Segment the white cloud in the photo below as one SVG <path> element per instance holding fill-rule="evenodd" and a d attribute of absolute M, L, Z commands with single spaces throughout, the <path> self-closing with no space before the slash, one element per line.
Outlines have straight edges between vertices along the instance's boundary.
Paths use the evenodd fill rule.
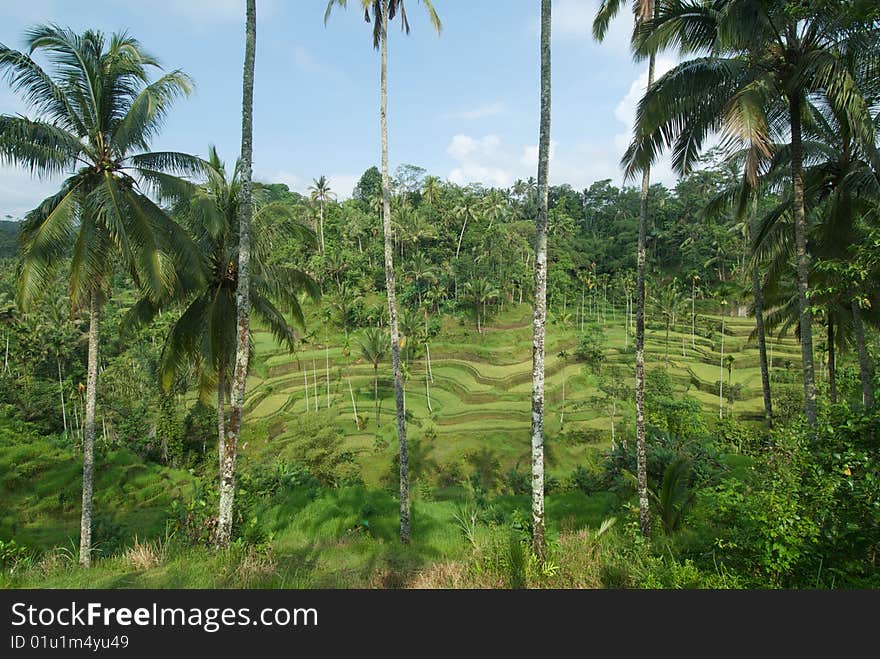
<path fill-rule="evenodd" d="M 503 148 L 500 138 L 492 134 L 477 138 L 462 134 L 456 134 L 447 148 L 447 153 L 457 162 L 457 166 L 449 173 L 448 179 L 459 185 L 465 185 L 472 182 L 480 182 L 491 186 L 506 187 L 512 184 L 516 177 L 516 173 L 510 166 L 517 164 L 517 159 Z"/>
<path fill-rule="evenodd" d="M 340 200 L 346 199 L 351 197 L 354 189 L 360 179 L 360 175 L 352 174 L 332 174 L 328 176 L 330 182 L 331 188 Z"/>
<path fill-rule="evenodd" d="M 497 102 L 496 103 L 486 104 L 442 115 L 444 119 L 454 119 L 473 120 L 485 118 L 502 114 L 506 111 L 506 107 L 503 103 Z"/>
<path fill-rule="evenodd" d="M 301 191 L 308 185 L 304 180 L 294 173 L 283 170 L 280 170 L 270 175 L 266 175 L 262 174 L 254 178 L 269 183 L 282 183 L 287 185 L 290 190 L 295 191 Z"/>
<path fill-rule="evenodd" d="M 271 183 L 284 183 L 290 190 L 306 196 L 310 193 L 308 189 L 312 184 L 313 178 L 306 177 L 284 170 L 279 170 L 272 174 L 262 173 L 255 177 L 262 182 Z M 351 197 L 354 188 L 360 180 L 360 175 L 343 173 L 327 174 L 331 189 L 336 194 L 338 199 L 343 200 Z"/>
<path fill-rule="evenodd" d="M 615 107 L 614 116 L 623 125 L 624 129 L 613 136 L 612 145 L 618 159 L 622 157 L 632 138 L 632 128 L 635 123 L 638 104 L 643 96 L 647 87 L 648 73 L 646 66 L 635 81 L 633 81 L 626 95 Z M 668 157 L 665 153 L 652 168 L 652 179 L 670 186 L 676 182 L 677 177 L 673 171 Z M 676 65 L 677 61 L 667 56 L 661 56 L 656 59 L 655 74 L 656 80 Z"/>

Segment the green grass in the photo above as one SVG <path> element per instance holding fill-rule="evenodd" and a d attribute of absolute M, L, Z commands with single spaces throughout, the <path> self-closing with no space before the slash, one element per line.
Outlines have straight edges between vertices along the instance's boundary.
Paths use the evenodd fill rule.
<path fill-rule="evenodd" d="M 99 445 L 95 487 L 96 541 L 103 551 L 90 571 L 79 570 L 68 558 L 75 554 L 79 526 L 81 462 L 73 448 L 55 439 L 37 437 L 0 426 L 0 539 L 11 538 L 42 555 L 29 569 L 0 577 L 0 586 L 131 588 L 344 587 L 395 587 L 431 566 L 467 561 L 473 551 L 456 517 L 464 490 L 434 488 L 431 496 L 414 484 L 412 545 L 402 547 L 398 540 L 398 502 L 380 483 L 389 472 L 398 448 L 388 363 L 380 367 L 381 427 L 375 424 L 372 366 L 342 352 L 342 335 L 329 333 L 330 406 L 328 410 L 324 343 L 318 343 L 293 357 L 278 348 L 267 333 L 255 331 L 256 365 L 248 381 L 241 468 L 247 471 L 256 461 L 271 466 L 285 458 L 299 417 L 316 414 L 316 379 L 320 422 L 338 425 L 366 486 L 322 490 L 315 499 L 296 489 L 261 501 L 256 511 L 261 528 L 271 536 L 271 556 L 241 546 L 222 552 L 163 541 L 173 499 L 191 497 L 195 479 L 189 473 L 143 462 L 131 452 Z M 430 386 L 433 413 L 427 409 L 424 355 L 410 363 L 406 397 L 410 437 L 427 443 L 428 457 L 440 466 L 466 463 L 468 454 L 489 451 L 497 459 L 499 474 L 515 467 L 524 473 L 529 465 L 531 338 L 530 309 L 509 305 L 479 335 L 469 323 L 444 317 L 440 335 L 431 341 L 433 382 Z M 579 337 L 576 328 L 549 324 L 547 337 L 546 424 L 549 475 L 563 479 L 610 444 L 610 421 L 594 375 L 572 357 Z M 698 336 L 693 347 L 688 330 L 670 333 L 669 372 L 679 394 L 686 393 L 700 402 L 709 420 L 718 417 L 719 344 Z M 742 383 L 744 397 L 733 406 L 736 416 L 758 415 L 762 407 L 756 345 L 748 341 L 751 319 L 728 319 L 724 353 L 735 355 L 734 383 Z M 551 538 L 562 530 L 595 529 L 610 515 L 615 496 L 567 491 L 547 495 L 547 519 Z M 622 317 L 605 327 L 605 368 L 615 363 L 631 378 L 633 338 L 624 336 Z M 488 511 L 496 521 L 510 520 L 516 510 L 524 520 L 529 516 L 528 496 L 495 496 Z M 665 368 L 665 332 L 650 327 L 646 344 L 648 369 Z M 161 559 L 144 568 L 127 553 L 134 537 L 153 543 Z M 792 339 L 774 342 L 776 373 L 798 355 L 796 343 Z M 368 416 L 366 428 L 355 428 L 346 377 L 350 373 L 359 412 Z M 562 430 L 600 432 L 588 442 L 557 442 Z M 624 402 L 616 422 L 618 433 L 631 424 L 631 403 Z M 479 542 L 486 542 L 491 531 L 486 519 L 476 527 Z M 564 429 L 560 424 L 563 377 L 566 390 Z M 747 471 L 749 465 L 733 458 L 730 467 Z M 571 355 L 565 363 L 557 355 L 563 348 Z M 308 412 L 303 374 L 308 375 Z"/>

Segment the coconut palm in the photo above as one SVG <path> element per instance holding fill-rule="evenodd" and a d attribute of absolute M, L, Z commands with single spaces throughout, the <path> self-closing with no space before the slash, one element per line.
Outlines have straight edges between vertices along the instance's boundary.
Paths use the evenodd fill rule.
<path fill-rule="evenodd" d="M 308 188 L 311 200 L 319 202 L 319 234 L 320 242 L 319 242 L 321 254 L 325 254 L 325 245 L 323 225 L 325 205 L 327 201 L 335 200 L 336 196 L 332 191 L 326 177 L 322 175 L 320 178 L 313 180 L 313 184 Z"/>
<path fill-rule="evenodd" d="M 167 391 L 182 371 L 193 367 L 198 377 L 200 392 L 205 399 L 215 389 L 217 402 L 218 447 L 222 447 L 225 435 L 225 401 L 228 393 L 229 369 L 235 358 L 236 338 L 235 308 L 238 273 L 239 222 L 238 217 L 242 191 L 239 161 L 229 175 L 215 148 L 211 146 L 208 157 L 207 180 L 188 201 L 177 205 L 176 214 L 191 234 L 207 262 L 207 278 L 196 288 L 178 287 L 174 296 L 184 307 L 178 319 L 170 327 L 159 365 L 160 382 Z M 301 327 L 306 326 L 298 295 L 305 293 L 318 300 L 318 287 L 308 275 L 299 270 L 281 265 L 269 265 L 274 235 L 281 233 L 287 238 L 294 237 L 305 243 L 315 245 L 314 233 L 293 220 L 288 207 L 278 202 L 260 205 L 253 216 L 255 229 L 251 259 L 250 305 L 257 317 L 272 333 L 278 342 L 293 352 L 296 337 L 285 317 L 285 312 Z M 143 298 L 130 311 L 131 319 L 141 323 L 149 322 L 168 301 Z"/>
<path fill-rule="evenodd" d="M 253 99 L 256 33 L 256 9 L 255 0 L 246 0 L 245 51 L 243 70 L 241 159 L 240 168 L 241 191 L 239 205 L 238 271 L 236 295 L 237 308 L 236 353 L 230 401 L 231 411 L 225 439 L 221 447 L 221 469 L 217 545 L 222 548 L 229 544 L 231 536 L 238 440 L 240 436 L 250 349 L 250 269 L 251 247 L 253 122 Z"/>
<path fill-rule="evenodd" d="M 392 364 L 394 376 L 399 448 L 400 488 L 400 540 L 405 544 L 409 542 L 410 533 L 409 488 L 405 414 L 403 396 L 403 382 L 400 364 L 399 343 L 391 221 L 390 181 L 388 163 L 387 94 L 387 79 L 388 23 L 399 14 L 402 31 L 409 33 L 410 28 L 405 9 L 404 0 L 361 0 L 365 21 L 372 24 L 373 48 L 381 51 L 380 114 L 382 141 L 382 215 L 386 288 L 388 302 Z M 441 22 L 430 0 L 421 0 L 438 35 L 441 30 Z M 334 6 L 347 7 L 347 0 L 329 0 L 324 19 L 326 25 Z"/>
<path fill-rule="evenodd" d="M 456 248 L 455 259 L 458 259 L 463 237 L 469 221 L 476 222 L 481 211 L 478 199 L 472 195 L 467 194 L 453 210 L 452 215 L 461 221 L 461 229 Z"/>
<path fill-rule="evenodd" d="M 486 278 L 479 278 L 473 281 L 465 283 L 464 287 L 466 300 L 474 310 L 478 332 L 482 335 L 483 331 L 480 319 L 483 318 L 483 325 L 485 322 L 487 304 L 500 294 L 498 289 L 494 286 Z"/>
<path fill-rule="evenodd" d="M 650 162 L 642 168 L 640 196 L 639 227 L 637 248 L 635 356 L 636 360 L 636 388 L 637 480 L 641 530 L 644 535 L 648 535 L 650 528 L 647 475 L 644 390 L 645 380 L 645 360 L 644 355 L 645 283 L 647 256 L 648 199 L 650 188 Z M 599 41 L 603 41 L 611 22 L 624 6 L 622 0 L 602 0 L 593 24 L 593 36 Z M 656 12 L 655 0 L 632 0 L 632 8 L 636 27 L 652 19 Z M 650 51 L 648 58 L 649 62 L 646 89 L 650 89 L 654 81 L 655 69 L 655 51 Z"/>
<path fill-rule="evenodd" d="M 417 252 L 412 257 L 406 267 L 406 276 L 416 288 L 419 305 L 421 307 L 423 303 L 424 293 L 429 289 L 431 285 L 437 283 L 437 277 L 434 271 L 431 263 L 421 252 Z"/>
<path fill-rule="evenodd" d="M 806 416 L 812 426 L 817 419 L 812 337 L 812 313 L 808 296 L 810 259 L 807 249 L 807 219 L 804 192 L 804 155 L 803 132 L 808 100 L 820 97 L 841 117 L 856 144 L 873 142 L 875 130 L 868 107 L 849 66 L 852 54 L 877 37 L 851 22 L 847 6 L 824 3 L 812 9 L 796 7 L 784 0 L 716 0 L 708 4 L 671 0 L 662 4 L 655 19 L 642 23 L 634 34 L 634 49 L 643 57 L 669 46 L 677 46 L 684 55 L 699 55 L 674 67 L 650 88 L 639 105 L 635 137 L 624 158 L 629 176 L 651 164 L 663 146 L 672 146 L 673 166 L 680 173 L 690 172 L 709 133 L 720 132 L 725 146 L 744 145 L 751 155 L 746 161 L 746 177 L 754 182 L 760 161 L 772 153 L 774 142 L 787 142 L 790 153 L 790 176 L 795 247 L 797 292 Z M 871 67 L 873 59 L 867 58 L 856 66 Z"/>
<path fill-rule="evenodd" d="M 436 207 L 440 199 L 441 181 L 438 177 L 429 175 L 425 177 L 423 184 L 422 199 L 429 204 Z"/>
<path fill-rule="evenodd" d="M 374 399 L 377 424 L 377 428 L 380 427 L 380 410 L 378 394 L 378 368 L 379 364 L 385 357 L 387 353 L 387 335 L 377 328 L 371 327 L 364 330 L 363 337 L 359 340 L 359 344 L 362 358 L 371 363 L 374 371 Z"/>
<path fill-rule="evenodd" d="M 61 263 L 68 265 L 71 304 L 89 307 L 88 361 L 83 444 L 83 488 L 79 563 L 90 566 L 96 392 L 98 375 L 99 333 L 103 306 L 117 264 L 127 270 L 144 295 L 160 298 L 174 288 L 182 270 L 199 264 L 195 247 L 186 235 L 150 197 L 169 202 L 187 195 L 193 186 L 176 175 L 198 173 L 204 164 L 197 158 L 179 153 L 146 151 L 175 100 L 191 93 L 191 79 L 178 69 L 150 81 L 150 72 L 161 70 L 160 63 L 126 32 L 107 36 L 91 30 L 80 34 L 56 25 L 45 25 L 26 31 L 26 53 L 0 45 L 0 70 L 13 89 L 25 99 L 38 118 L 4 115 L 0 119 L 0 162 L 23 166 L 38 176 L 67 175 L 59 190 L 27 214 L 20 231 L 21 248 L 17 282 L 19 305 L 28 309 L 48 287 Z M 43 54 L 53 68 L 45 71 L 30 55 Z"/>
<path fill-rule="evenodd" d="M 667 369 L 669 365 L 669 338 L 670 328 L 674 323 L 675 316 L 679 313 L 683 311 L 686 300 L 679 286 L 677 279 L 673 279 L 669 284 L 661 289 L 659 295 L 655 300 L 658 311 L 664 320 L 665 330 L 665 364 Z"/>
<path fill-rule="evenodd" d="M 550 133 L 551 87 L 551 0 L 541 0 L 540 71 L 540 115 L 538 167 L 538 211 L 536 217 L 536 234 L 534 272 L 535 290 L 534 298 L 531 445 L 532 479 L 532 507 L 533 551 L 542 562 L 546 556 L 545 533 L 544 486 L 544 399 L 547 266 L 547 234 Z"/>

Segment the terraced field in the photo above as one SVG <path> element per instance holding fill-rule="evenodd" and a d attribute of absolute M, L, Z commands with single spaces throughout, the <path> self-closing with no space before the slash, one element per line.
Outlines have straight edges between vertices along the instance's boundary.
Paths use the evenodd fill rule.
<path fill-rule="evenodd" d="M 493 452 L 504 469 L 517 465 L 524 471 L 528 464 L 531 376 L 531 310 L 524 305 L 511 308 L 491 320 L 482 336 L 466 321 L 446 316 L 440 334 L 430 342 L 431 370 L 428 374 L 424 350 L 407 364 L 406 403 L 411 438 L 427 438 L 431 457 L 442 466 L 483 448 Z M 291 419 L 303 414 L 317 414 L 344 429 L 347 446 L 355 452 L 367 484 L 374 484 L 387 471 L 396 452 L 393 391 L 389 361 L 379 365 L 380 420 L 378 427 L 373 394 L 373 366 L 359 358 L 355 333 L 350 356 L 344 355 L 342 337 L 329 329 L 327 343 L 311 344 L 294 356 L 278 349 L 267 332 L 255 332 L 257 362 L 249 382 L 246 409 L 248 425 L 283 441 Z M 609 410 L 596 375 L 573 357 L 578 340 L 577 328 L 547 324 L 547 437 L 550 454 L 549 473 L 567 474 L 594 447 L 611 443 Z M 699 399 L 709 419 L 718 417 L 718 381 L 722 374 L 719 332 L 711 340 L 698 334 L 692 345 L 689 323 L 669 333 L 669 371 L 677 391 Z M 723 353 L 734 357 L 732 383 L 743 388 L 732 412 L 741 419 L 760 419 L 762 408 L 757 345 L 747 339 L 754 326 L 752 318 L 727 318 Z M 605 338 L 602 373 L 633 379 L 633 339 L 626 340 L 622 314 L 608 315 L 601 327 Z M 792 367 L 800 362 L 799 348 L 793 337 L 774 341 L 771 379 L 777 390 L 793 386 Z M 647 369 L 665 368 L 665 328 L 649 324 L 646 333 Z M 616 424 L 617 431 L 634 424 L 631 403 L 620 404 Z M 352 397 L 367 422 L 359 429 L 354 419 Z M 318 337 L 324 336 L 324 328 L 312 321 Z M 724 367 L 724 387 L 728 387 L 728 372 Z M 426 380 L 431 397 L 429 411 Z"/>

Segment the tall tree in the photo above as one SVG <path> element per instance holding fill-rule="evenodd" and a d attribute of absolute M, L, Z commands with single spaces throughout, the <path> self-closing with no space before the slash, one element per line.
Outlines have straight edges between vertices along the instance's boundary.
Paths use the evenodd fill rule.
<path fill-rule="evenodd" d="M 386 358 L 387 350 L 387 338 L 383 332 L 377 328 L 373 327 L 369 327 L 364 332 L 362 339 L 358 340 L 362 358 L 369 362 L 373 366 L 374 374 L 374 403 L 376 415 L 377 427 L 380 427 L 380 409 L 378 393 L 378 367 L 381 361 Z"/>
<path fill-rule="evenodd" d="M 236 292 L 237 321 L 236 326 L 236 351 L 230 399 L 231 410 L 224 443 L 220 448 L 222 459 L 220 467 L 220 489 L 219 512 L 216 543 L 218 547 L 227 547 L 231 539 L 238 441 L 240 436 L 250 349 L 250 280 L 252 197 L 252 180 L 253 98 L 256 38 L 256 0 L 246 0 L 245 54 L 243 72 L 242 129 L 240 167 L 241 190 L 238 210 L 239 216 L 238 278 Z"/>
<path fill-rule="evenodd" d="M 636 403 L 637 481 L 640 524 L 642 532 L 646 536 L 650 531 L 649 500 L 647 478 L 645 415 L 645 357 L 644 348 L 645 326 L 645 280 L 647 263 L 647 250 L 648 201 L 650 188 L 650 162 L 643 167 L 640 194 L 639 223 L 637 251 L 636 300 L 636 389 L 635 393 Z M 593 36 L 600 41 L 604 40 L 611 21 L 619 12 L 622 6 L 622 0 L 603 0 L 593 24 Z M 637 27 L 652 18 L 656 14 L 655 0 L 633 0 L 632 7 Z M 649 91 L 654 81 L 655 69 L 655 51 L 650 51 L 649 58 L 647 85 Z"/>
<path fill-rule="evenodd" d="M 188 280 L 174 290 L 174 299 L 166 301 L 143 298 L 129 311 L 129 320 L 143 324 L 153 320 L 160 310 L 177 301 L 184 309 L 169 329 L 159 365 L 160 382 L 166 392 L 185 369 L 193 368 L 197 375 L 201 397 L 207 400 L 216 389 L 217 407 L 218 451 L 224 444 L 226 425 L 225 402 L 229 387 L 228 369 L 234 363 L 236 346 L 236 322 L 235 309 L 238 277 L 239 211 L 241 196 L 240 164 L 237 160 L 230 176 L 215 149 L 211 146 L 208 157 L 207 181 L 186 202 L 176 205 L 175 213 L 194 239 L 207 263 L 205 280 L 193 286 Z M 305 321 L 299 298 L 304 291 L 315 301 L 319 296 L 318 286 L 308 275 L 298 269 L 272 262 L 273 239 L 282 233 L 286 239 L 294 238 L 311 247 L 315 246 L 315 234 L 294 219 L 288 206 L 280 202 L 262 203 L 255 211 L 253 220 L 255 228 L 251 262 L 250 305 L 258 319 L 270 330 L 278 343 L 293 352 L 297 336 L 283 315 L 286 311 L 298 326 L 305 327 Z"/>
<path fill-rule="evenodd" d="M 21 248 L 18 275 L 18 303 L 28 309 L 49 286 L 59 265 L 68 263 L 71 304 L 88 307 L 89 323 L 83 442 L 83 477 L 79 561 L 86 568 L 91 564 L 95 418 L 102 308 L 117 264 L 125 268 L 145 295 L 161 297 L 173 288 L 185 266 L 196 268 L 199 262 L 195 247 L 184 233 L 146 193 L 152 193 L 158 200 L 173 201 L 191 192 L 192 186 L 174 174 L 196 175 L 202 170 L 202 160 L 176 152 L 145 152 L 175 99 L 190 94 L 192 81 L 178 69 L 149 82 L 149 71 L 161 69 L 158 60 L 146 53 L 139 42 L 126 33 L 113 34 L 108 41 L 101 32 L 87 31 L 81 34 L 55 25 L 38 26 L 25 33 L 27 54 L 0 45 L 0 69 L 15 91 L 21 94 L 39 118 L 35 120 L 22 116 L 0 116 L 0 162 L 22 166 L 41 176 L 68 174 L 59 191 L 26 215 L 20 231 Z M 30 57 L 38 51 L 55 67 L 48 73 Z"/>
<path fill-rule="evenodd" d="M 535 284 L 533 326 L 533 353 L 531 423 L 532 504 L 533 551 L 542 562 L 546 556 L 545 533 L 544 479 L 545 332 L 546 324 L 548 192 L 551 104 L 551 0 L 541 0 L 540 68 L 540 113 L 538 167 L 538 208 L 536 223 L 534 278 Z"/>
<path fill-rule="evenodd" d="M 823 2 L 810 5 L 781 0 L 717 0 L 711 2 L 665 1 L 655 19 L 645 22 L 636 30 L 634 48 L 641 57 L 675 45 L 683 55 L 696 55 L 667 72 L 646 94 L 639 105 L 636 135 L 624 158 L 629 175 L 650 165 L 663 145 L 672 146 L 674 169 L 683 174 L 691 170 L 708 135 L 720 131 L 725 146 L 745 144 L 751 155 L 746 164 L 747 178 L 754 180 L 760 160 L 771 155 L 774 142 L 787 142 L 790 153 L 791 212 L 794 226 L 797 294 L 806 418 L 815 427 L 817 415 L 812 333 L 812 312 L 809 300 L 810 257 L 807 247 L 807 217 L 804 190 L 804 157 L 803 128 L 809 99 L 821 96 L 844 121 L 855 143 L 874 142 L 875 132 L 872 116 L 843 55 L 864 45 L 867 25 L 854 24 L 848 3 Z"/>
<path fill-rule="evenodd" d="M 381 158 L 382 178 L 382 217 L 386 289 L 388 305 L 392 363 L 394 378 L 399 448 L 400 492 L 400 538 L 402 543 L 407 544 L 410 538 L 410 517 L 408 463 L 403 383 L 400 359 L 399 335 L 393 257 L 393 240 L 391 222 L 391 198 L 388 159 L 387 97 L 388 23 L 399 14 L 402 30 L 408 34 L 410 29 L 403 0 L 361 0 L 365 21 L 372 24 L 373 48 L 381 51 L 380 68 L 380 115 L 382 150 Z M 434 29 L 440 34 L 442 26 L 431 0 L 422 0 Z M 324 19 L 326 25 L 334 6 L 347 7 L 347 0 L 329 0 Z"/>
<path fill-rule="evenodd" d="M 319 205 L 319 242 L 321 254 L 325 253 L 324 227 L 324 211 L 326 202 L 335 199 L 335 195 L 330 188 L 329 182 L 323 174 L 320 178 L 313 180 L 313 184 L 309 187 L 310 197 L 313 201 L 318 201 Z"/>

